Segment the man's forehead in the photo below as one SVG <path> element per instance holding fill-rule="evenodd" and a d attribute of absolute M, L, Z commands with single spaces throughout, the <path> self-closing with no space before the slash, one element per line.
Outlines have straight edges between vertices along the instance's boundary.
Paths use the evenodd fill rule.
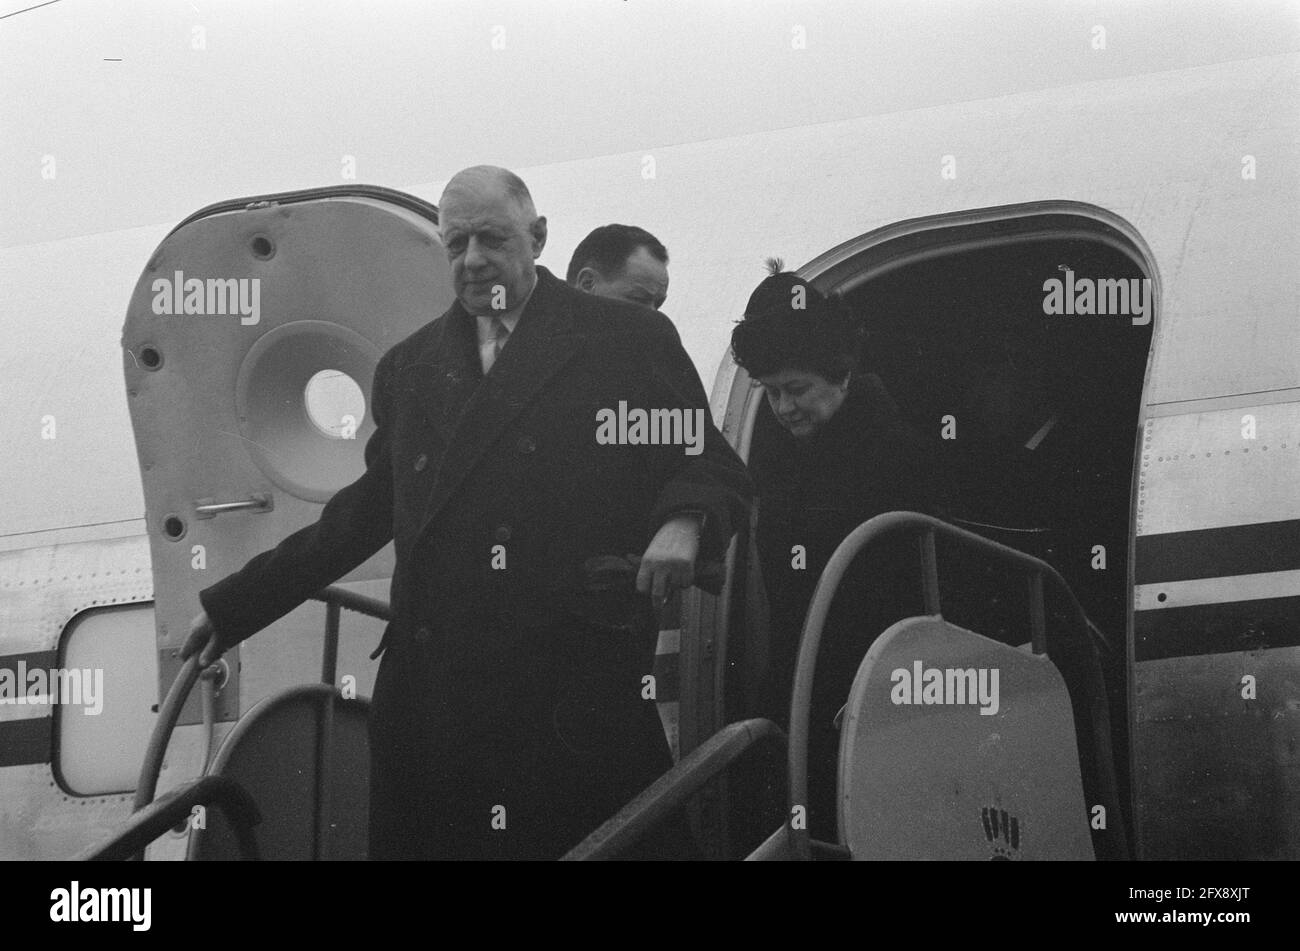
<path fill-rule="evenodd" d="M 445 205 L 439 209 L 439 226 L 444 231 L 452 229 L 460 231 L 473 232 L 491 229 L 504 230 L 511 230 L 522 225 L 521 216 L 511 208 L 464 208 L 454 205 Z"/>
<path fill-rule="evenodd" d="M 440 217 L 458 220 L 486 220 L 494 218 L 511 218 L 519 216 L 521 212 L 519 205 L 503 188 L 499 190 L 486 188 L 477 189 L 455 188 L 444 191 L 439 204 Z"/>
<path fill-rule="evenodd" d="M 668 284 L 668 274 L 666 265 L 653 256 L 646 247 L 640 246 L 626 259 L 624 270 L 624 278 L 630 282 L 648 290 L 663 290 Z"/>
<path fill-rule="evenodd" d="M 445 188 L 439 200 L 440 221 L 452 221 L 461 226 L 470 225 L 480 226 L 495 224 L 527 226 L 531 217 L 528 211 L 511 192 L 505 182 L 489 176 L 468 176 L 462 181 L 454 181 Z"/>

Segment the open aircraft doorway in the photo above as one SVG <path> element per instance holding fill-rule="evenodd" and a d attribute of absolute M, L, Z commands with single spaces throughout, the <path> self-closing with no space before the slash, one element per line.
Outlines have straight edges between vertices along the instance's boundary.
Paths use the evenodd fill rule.
<path fill-rule="evenodd" d="M 1044 202 L 901 222 L 850 241 L 808 263 L 797 272 L 827 294 L 841 298 L 861 321 L 865 343 L 860 374 L 876 374 L 908 423 L 931 442 L 942 463 L 946 521 L 1042 560 L 1060 572 L 1108 648 L 1102 652 L 1116 780 L 1131 822 L 1128 650 L 1133 489 L 1146 377 L 1159 299 L 1157 274 L 1143 239 L 1120 218 L 1093 206 L 1064 202 Z M 726 722 L 769 713 L 755 707 L 759 681 L 778 638 L 800 638 L 800 631 L 771 629 L 752 538 L 738 546 L 724 658 Z M 1023 645 L 1029 600 L 1024 583 L 1005 566 L 958 557 L 940 535 L 937 549 L 944 619 L 1012 646 Z M 761 392 L 735 367 L 726 412 L 731 437 L 750 464 L 776 426 Z M 753 783 L 736 778 L 729 791 L 732 846 L 747 855 L 759 829 L 738 817 L 753 806 Z M 1048 595 L 1047 626 L 1065 624 L 1068 606 Z M 775 785 L 768 784 L 768 798 L 779 798 Z"/>

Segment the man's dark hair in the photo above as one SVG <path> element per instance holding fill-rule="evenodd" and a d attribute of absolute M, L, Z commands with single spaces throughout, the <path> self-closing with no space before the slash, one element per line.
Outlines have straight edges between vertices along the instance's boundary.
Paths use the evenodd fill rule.
<path fill-rule="evenodd" d="M 744 317 L 734 328 L 731 341 L 733 359 L 754 379 L 790 370 L 815 373 L 829 381 L 838 383 L 857 368 L 861 347 L 861 334 L 855 316 L 839 298 L 828 298 L 792 272 L 782 271 L 780 259 L 771 259 L 768 264 L 772 274 L 759 285 L 749 300 Z"/>
<path fill-rule="evenodd" d="M 573 253 L 565 278 L 569 284 L 575 284 L 579 273 L 584 267 L 592 267 L 605 278 L 611 278 L 620 273 L 625 266 L 628 258 L 640 247 L 645 247 L 652 256 L 666 265 L 668 261 L 668 253 L 664 245 L 649 232 L 639 227 L 620 224 L 609 224 L 595 229 L 581 241 Z"/>

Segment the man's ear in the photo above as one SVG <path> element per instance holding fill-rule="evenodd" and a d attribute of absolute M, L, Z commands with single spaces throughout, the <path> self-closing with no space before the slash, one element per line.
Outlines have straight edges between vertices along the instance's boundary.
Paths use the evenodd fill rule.
<path fill-rule="evenodd" d="M 547 240 L 547 219 L 543 216 L 539 216 L 533 223 L 530 228 L 530 232 L 533 243 L 533 258 L 536 259 L 541 255 Z"/>
<path fill-rule="evenodd" d="M 594 268 L 589 266 L 581 269 L 575 279 L 575 286 L 587 293 L 593 293 L 595 284 L 600 276 Z"/>

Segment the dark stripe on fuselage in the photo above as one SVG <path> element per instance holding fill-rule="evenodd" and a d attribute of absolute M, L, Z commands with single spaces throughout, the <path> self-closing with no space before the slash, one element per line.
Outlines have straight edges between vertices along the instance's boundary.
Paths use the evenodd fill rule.
<path fill-rule="evenodd" d="M 1300 519 L 1188 531 L 1137 536 L 1136 543 L 1135 583 L 1144 584 L 1233 576 L 1300 569 Z"/>
<path fill-rule="evenodd" d="M 0 721 L 0 767 L 24 765 L 49 762 L 51 758 L 53 715 Z M 49 670 L 57 665 L 57 651 L 39 651 L 0 656 L 0 668 L 12 671 L 12 677 L 17 677 L 20 662 L 24 663 L 27 671 L 38 669 Z M 18 684 L 18 688 L 22 689 L 24 685 Z"/>
<path fill-rule="evenodd" d="M 0 721 L 0 768 L 50 762 L 53 716 Z"/>
<path fill-rule="evenodd" d="M 1300 595 L 1254 600 L 1214 603 L 1139 611 L 1134 614 L 1135 660 L 1139 662 L 1173 657 L 1215 654 L 1300 646 Z"/>

